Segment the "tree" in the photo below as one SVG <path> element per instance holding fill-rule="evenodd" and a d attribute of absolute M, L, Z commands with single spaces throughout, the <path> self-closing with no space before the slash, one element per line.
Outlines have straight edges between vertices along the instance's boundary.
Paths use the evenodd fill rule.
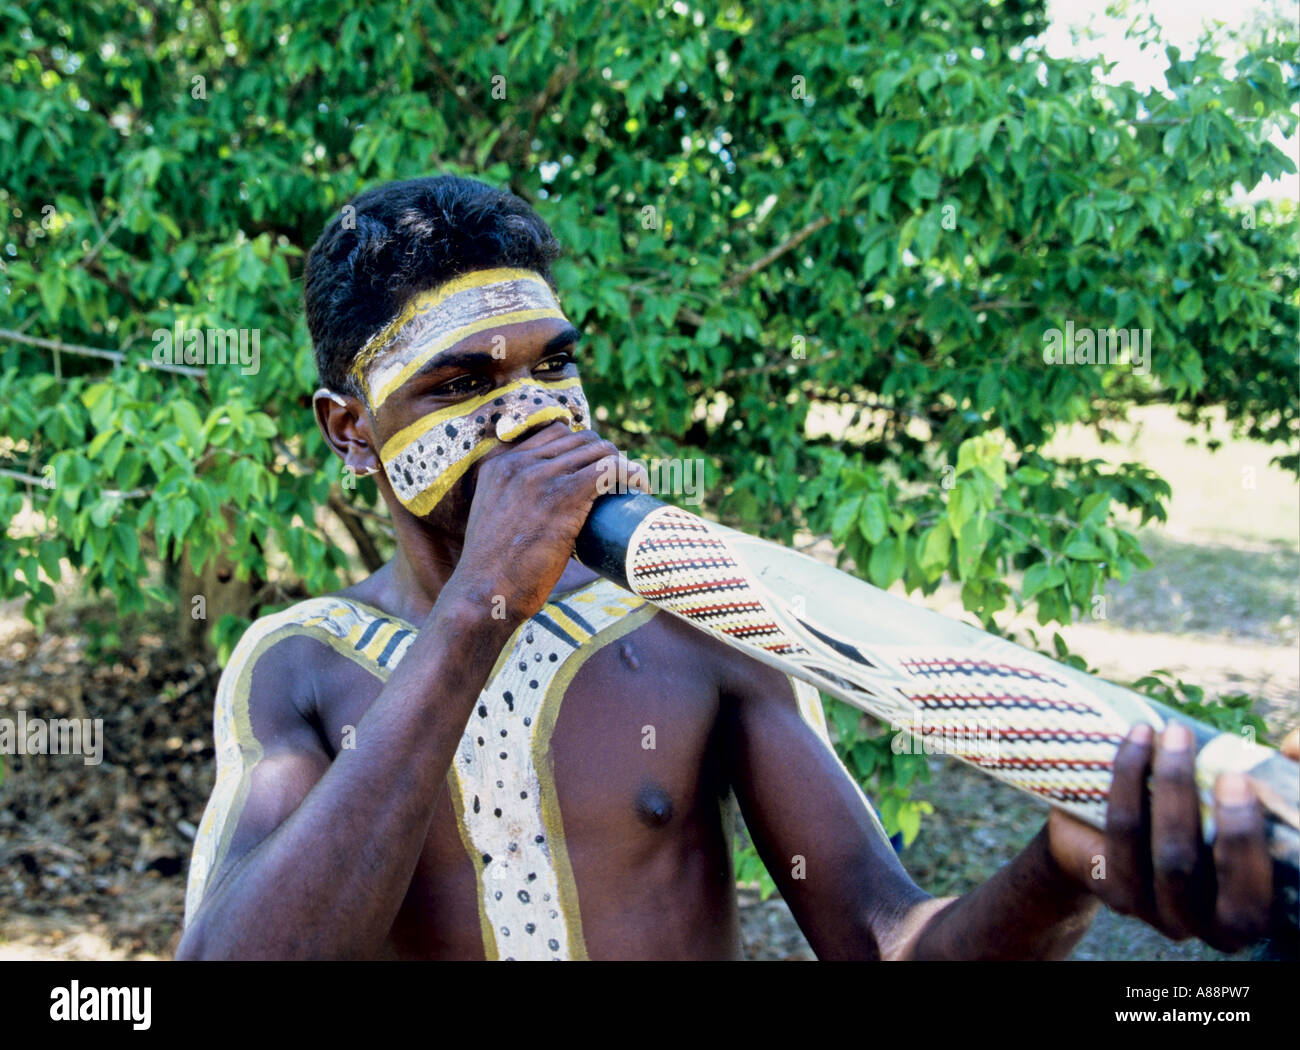
<path fill-rule="evenodd" d="M 228 648 L 250 616 L 283 601 L 277 558 L 310 594 L 338 587 L 348 559 L 322 532 L 320 508 L 333 508 L 373 564 L 390 548 L 372 519 L 374 487 L 347 489 L 309 414 L 314 369 L 298 295 L 304 252 L 326 221 L 363 187 L 388 179 L 456 171 L 506 185 L 536 205 L 569 250 L 556 271 L 566 312 L 588 334 L 581 367 L 604 431 L 636 456 L 707 460 L 706 509 L 726 522 L 777 539 L 829 534 L 863 577 L 929 594 L 946 577 L 961 581 L 965 609 L 994 630 L 999 612 L 1028 603 L 1044 624 L 1070 622 L 1106 584 L 1148 564 L 1120 512 L 1161 520 L 1169 487 L 1142 465 L 1046 457 L 1042 447 L 1063 424 L 1112 421 L 1137 402 L 1168 401 L 1194 419 L 1218 405 L 1244 434 L 1286 444 L 1285 465 L 1298 470 L 1296 213 L 1293 206 L 1234 208 L 1233 191 L 1295 168 L 1268 136 L 1296 128 L 1297 39 L 1268 29 L 1230 69 L 1207 48 L 1187 57 L 1170 48 L 1167 86 L 1151 92 L 1100 83 L 1093 66 L 1044 54 L 1042 3 L 778 1 L 763 5 L 519 0 L 443 5 L 384 2 L 357 9 L 303 0 L 150 5 L 56 0 L 33 9 L 5 8 L 0 96 L 5 313 L 0 344 L 0 506 L 11 523 L 29 499 L 42 514 L 37 531 L 9 528 L 0 587 L 39 620 L 64 560 L 126 610 L 192 601 L 150 576 L 153 557 L 203 568 L 219 556 L 258 589 L 243 617 L 223 617 L 217 637 Z M 835 707 L 842 754 L 863 779 L 875 778 L 890 828 L 916 832 L 905 777 L 849 710 Z M 255 368 L 178 360 L 162 353 L 178 325 L 259 337 Z M 1053 340 L 1134 329 L 1150 357 L 1116 365 L 1049 363 Z M 847 424 L 829 434 L 808 429 L 832 410 Z"/>

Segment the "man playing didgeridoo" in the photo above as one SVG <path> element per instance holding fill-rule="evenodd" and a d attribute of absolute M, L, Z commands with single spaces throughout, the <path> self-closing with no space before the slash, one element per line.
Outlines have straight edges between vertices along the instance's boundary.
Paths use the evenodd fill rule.
<path fill-rule="evenodd" d="M 1105 833 L 1056 811 L 1012 863 L 963 897 L 933 899 L 908 878 L 873 810 L 831 749 L 817 693 L 599 579 L 570 556 L 594 498 L 627 461 L 597 433 L 579 379 L 578 333 L 562 313 L 549 277 L 559 247 L 543 222 L 518 198 L 466 179 L 440 178 L 388 184 L 364 194 L 323 232 L 307 260 L 304 298 L 322 386 L 315 396 L 316 418 L 330 445 L 356 475 L 372 475 L 391 511 L 399 547 L 393 560 L 361 584 L 256 621 L 236 649 L 219 685 L 216 712 L 217 780 L 195 842 L 179 958 L 736 959 L 741 950 L 730 845 L 735 806 L 814 951 L 825 958 L 1042 958 L 1068 955 L 1102 902 L 1178 938 L 1194 936 L 1233 951 L 1261 935 L 1271 896 L 1271 868 L 1254 791 L 1241 776 L 1218 782 L 1215 845 L 1202 841 L 1189 734 L 1176 724 L 1157 740 L 1145 726 L 1129 735 L 1118 756 Z"/>

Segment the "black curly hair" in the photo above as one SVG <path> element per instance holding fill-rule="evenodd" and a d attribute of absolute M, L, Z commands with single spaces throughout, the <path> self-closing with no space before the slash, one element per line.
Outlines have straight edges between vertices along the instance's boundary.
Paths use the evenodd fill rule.
<path fill-rule="evenodd" d="M 321 385 L 335 391 L 361 396 L 349 370 L 357 353 L 375 332 L 388 323 L 410 297 L 470 271 L 501 266 L 535 270 L 553 284 L 551 265 L 561 252 L 553 232 L 527 203 L 511 193 L 468 178 L 447 175 L 387 183 L 360 194 L 327 225 L 307 256 L 304 279 L 305 310 Z"/>

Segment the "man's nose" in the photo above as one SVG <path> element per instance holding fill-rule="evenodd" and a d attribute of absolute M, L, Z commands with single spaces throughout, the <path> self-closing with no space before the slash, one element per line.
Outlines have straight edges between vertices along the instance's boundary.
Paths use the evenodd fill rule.
<path fill-rule="evenodd" d="M 570 426 L 575 422 L 573 413 L 567 403 L 562 403 L 555 393 L 538 386 L 526 385 L 506 397 L 506 403 L 503 407 L 495 428 L 497 438 L 504 442 L 515 442 L 543 427 L 558 421 Z"/>

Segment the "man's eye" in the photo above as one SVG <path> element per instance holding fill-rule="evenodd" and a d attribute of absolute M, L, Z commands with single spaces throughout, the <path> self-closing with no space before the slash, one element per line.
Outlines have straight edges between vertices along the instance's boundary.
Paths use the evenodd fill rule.
<path fill-rule="evenodd" d="M 564 352 L 552 356 L 547 358 L 538 364 L 535 371 L 550 372 L 556 372 L 561 371 L 574 361 L 573 357 L 570 353 Z"/>
<path fill-rule="evenodd" d="M 436 396 L 458 396 L 472 393 L 483 381 L 480 377 L 466 374 L 442 384 L 433 389 L 431 393 Z"/>

